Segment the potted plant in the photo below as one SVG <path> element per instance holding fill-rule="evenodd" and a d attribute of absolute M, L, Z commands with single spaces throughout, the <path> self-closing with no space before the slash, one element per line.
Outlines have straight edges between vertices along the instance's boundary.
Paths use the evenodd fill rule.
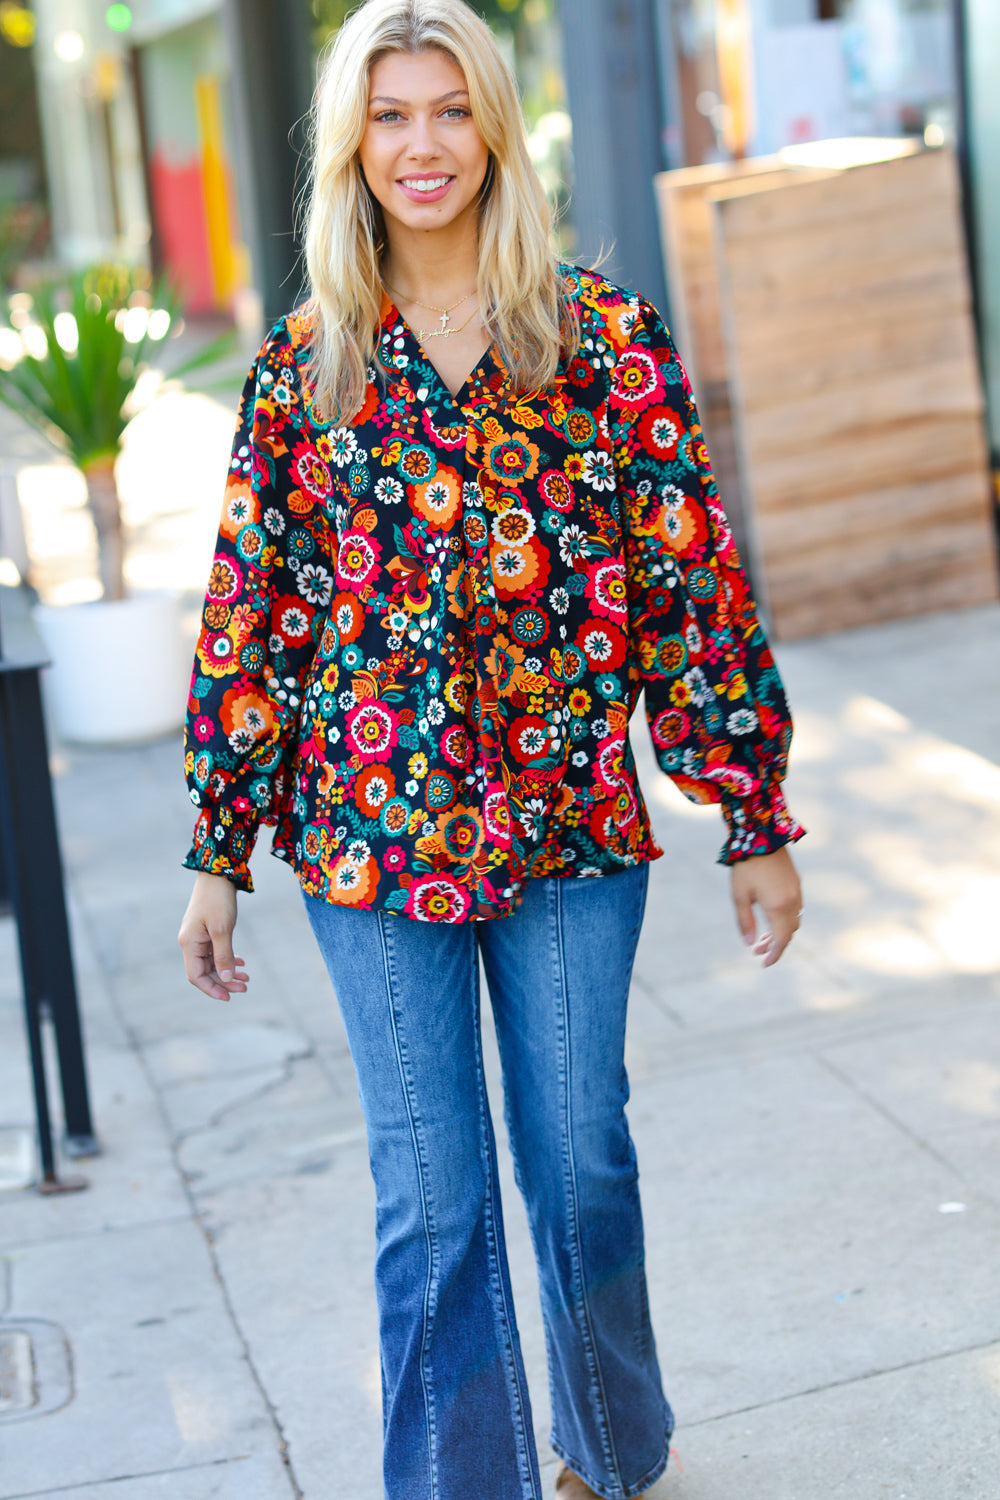
<path fill-rule="evenodd" d="M 121 507 L 114 465 L 129 416 L 127 405 L 141 373 L 144 353 L 167 334 L 174 316 L 173 300 L 162 293 L 149 297 L 128 268 L 102 264 L 33 291 L 30 318 L 8 319 L 7 358 L 0 358 L 0 401 L 56 443 L 82 470 L 96 533 L 102 599 L 91 603 L 36 607 L 35 619 L 52 659 L 48 696 L 61 736 L 90 743 L 148 738 L 174 730 L 183 718 L 188 668 L 181 631 L 179 598 L 167 592 L 126 595 Z M 186 365 L 186 370 L 219 353 L 218 342 Z"/>

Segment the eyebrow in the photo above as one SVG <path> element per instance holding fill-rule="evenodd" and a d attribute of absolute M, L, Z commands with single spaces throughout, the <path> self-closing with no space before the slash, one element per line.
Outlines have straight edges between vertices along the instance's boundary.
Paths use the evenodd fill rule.
<path fill-rule="evenodd" d="M 430 101 L 432 105 L 438 105 L 459 97 L 469 97 L 468 91 L 463 89 L 449 92 L 434 100 Z M 409 102 L 388 96 L 372 96 L 369 100 L 369 105 L 382 104 L 397 105 L 405 105 Z"/>

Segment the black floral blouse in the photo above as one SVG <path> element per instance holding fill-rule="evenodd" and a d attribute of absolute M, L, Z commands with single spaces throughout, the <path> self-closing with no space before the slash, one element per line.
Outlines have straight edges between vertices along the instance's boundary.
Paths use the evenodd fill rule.
<path fill-rule="evenodd" d="M 191 687 L 186 763 L 192 799 L 199 811 L 188 867 L 221 874 L 252 890 L 247 864 L 259 823 L 275 823 L 274 853 L 293 864 L 305 891 L 336 904 L 398 911 L 414 919 L 453 922 L 507 915 L 530 876 L 599 876 L 658 856 L 628 742 L 628 723 L 642 689 L 658 762 L 691 799 L 721 804 L 728 830 L 722 861 L 766 853 L 800 836 L 780 793 L 791 729 L 783 692 L 718 500 L 687 378 L 665 327 L 651 305 L 589 272 L 563 268 L 580 320 L 581 345 L 549 389 L 517 394 L 492 348 L 457 396 L 450 395 L 394 305 L 384 304 L 379 350 L 363 406 L 350 426 L 325 425 L 314 415 L 304 372 L 310 334 L 308 313 L 290 314 L 265 340 L 244 392 Z"/>

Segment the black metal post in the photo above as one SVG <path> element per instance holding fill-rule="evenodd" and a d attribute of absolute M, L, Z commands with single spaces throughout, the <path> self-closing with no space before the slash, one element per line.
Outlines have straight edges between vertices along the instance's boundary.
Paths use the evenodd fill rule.
<path fill-rule="evenodd" d="M 603 249 L 611 251 L 604 267 L 608 274 L 650 299 L 665 318 L 670 316 L 652 177 L 664 167 L 657 35 L 652 0 L 559 0 L 569 102 L 573 128 L 574 178 L 572 208 L 581 259 L 585 264 Z"/>
<path fill-rule="evenodd" d="M 295 198 L 304 186 L 308 114 L 314 82 L 310 7 L 306 0 L 223 0 L 223 19 L 232 67 L 231 83 L 238 142 L 240 200 L 253 257 L 254 281 L 261 294 L 268 327 L 296 303 L 303 277 L 295 235 Z"/>
<path fill-rule="evenodd" d="M 43 1020 L 51 1018 L 56 1040 L 66 1133 L 65 1149 L 70 1156 L 95 1155 L 99 1149 L 94 1135 L 86 1076 L 83 1042 L 73 965 L 39 678 L 44 659 L 40 652 L 20 652 L 14 661 L 4 655 L 0 638 L 0 831 L 3 841 L 3 855 L 17 924 L 27 1029 L 35 1098 L 44 1192 L 82 1186 L 81 1181 L 59 1180 L 56 1174 L 43 1045 Z"/>

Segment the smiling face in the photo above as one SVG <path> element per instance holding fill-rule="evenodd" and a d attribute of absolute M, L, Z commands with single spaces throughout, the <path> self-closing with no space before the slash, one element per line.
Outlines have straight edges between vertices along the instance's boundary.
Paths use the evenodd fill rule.
<path fill-rule="evenodd" d="M 463 228 L 478 215 L 479 194 L 489 165 L 489 153 L 472 116 L 465 77 L 455 59 L 437 49 L 413 54 L 394 52 L 380 56 L 371 69 L 367 125 L 359 150 L 360 163 L 371 192 L 382 208 L 390 243 L 396 231 L 436 231 Z"/>

